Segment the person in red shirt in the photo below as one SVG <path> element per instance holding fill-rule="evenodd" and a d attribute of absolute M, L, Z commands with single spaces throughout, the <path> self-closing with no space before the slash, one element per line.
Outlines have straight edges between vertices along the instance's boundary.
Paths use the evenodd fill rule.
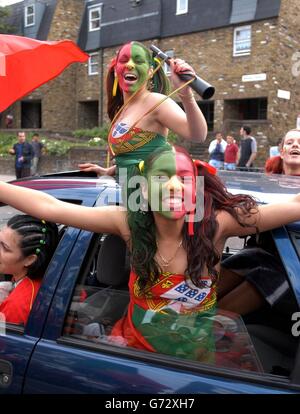
<path fill-rule="evenodd" d="M 0 304 L 0 313 L 4 316 L 6 323 L 10 323 L 22 325 L 26 324 L 31 309 L 41 284 L 43 275 L 53 254 L 58 242 L 58 230 L 56 224 L 37 219 L 27 215 L 15 215 L 8 221 L 6 226 L 0 232 L 0 274 L 11 276 L 11 286 L 7 296 Z"/>
<path fill-rule="evenodd" d="M 224 169 L 227 170 L 236 170 L 236 166 L 238 151 L 239 149 L 234 139 L 230 134 L 226 138 L 227 144 L 224 155 Z"/>

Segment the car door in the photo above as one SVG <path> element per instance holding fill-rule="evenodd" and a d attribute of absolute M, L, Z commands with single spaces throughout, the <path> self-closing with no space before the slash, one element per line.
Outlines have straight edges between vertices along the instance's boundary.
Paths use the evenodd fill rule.
<path fill-rule="evenodd" d="M 42 284 L 32 308 L 28 321 L 25 328 L 11 324 L 1 325 L 0 334 L 0 393 L 7 394 L 19 394 L 23 392 L 24 380 L 26 376 L 31 357 L 38 342 L 45 328 L 46 321 L 53 298 L 64 269 L 77 238 L 81 230 L 69 227 L 64 229 L 63 235 L 49 265 L 45 275 L 44 275 Z M 47 189 L 46 192 L 56 197 L 69 202 L 73 202 L 89 206 L 93 206 L 97 197 L 104 188 L 99 188 L 90 192 L 74 189 L 55 188 L 53 185 L 48 188 L 46 184 Z M 1 215 L 1 222 L 6 220 L 12 213 L 9 207 L 0 207 L 5 209 L 5 213 Z M 45 184 L 41 184 L 38 188 L 43 191 Z M 31 182 L 28 182 L 29 187 Z"/>
<path fill-rule="evenodd" d="M 51 302 L 59 280 L 65 265 L 64 257 L 68 257 L 72 248 L 72 241 L 75 241 L 79 231 L 71 228 L 66 231 L 49 265 L 36 299 L 34 303 L 27 323 L 25 328 L 11 324 L 7 324 L 0 338 L 0 393 L 12 393 L 17 394 L 22 393 L 24 380 L 31 356 L 43 330 Z"/>
<path fill-rule="evenodd" d="M 218 367 L 160 354 L 152 353 L 122 346 L 117 346 L 104 340 L 95 342 L 88 336 L 66 334 L 67 323 L 73 303 L 79 303 L 77 298 L 83 295 L 81 273 L 87 271 L 86 267 L 90 265 L 89 255 L 96 250 L 93 247 L 95 235 L 88 232 L 81 232 L 67 263 L 55 294 L 41 340 L 37 343 L 27 371 L 24 387 L 24 393 L 54 393 L 117 394 L 126 393 L 131 394 L 144 393 L 253 393 L 289 393 L 297 390 L 286 378 L 274 377 L 267 374 Z M 121 296 L 114 296 L 114 301 L 119 303 L 120 297 L 129 293 L 121 290 L 117 294 Z M 104 296 L 109 296 L 111 290 L 101 287 Z M 113 257 L 118 258 L 117 251 L 112 251 Z M 85 289 L 91 288 L 85 285 Z"/>

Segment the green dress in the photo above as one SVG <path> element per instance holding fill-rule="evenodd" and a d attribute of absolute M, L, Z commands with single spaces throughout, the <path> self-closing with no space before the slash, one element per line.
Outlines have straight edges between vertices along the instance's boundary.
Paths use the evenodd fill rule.
<path fill-rule="evenodd" d="M 139 163 L 147 158 L 155 150 L 160 147 L 166 147 L 171 148 L 170 144 L 167 141 L 166 137 L 155 132 L 149 131 L 145 131 L 137 127 L 133 127 L 128 130 L 128 126 L 121 122 L 113 126 L 109 135 L 108 140 L 111 151 L 115 158 L 117 168 L 116 175 L 117 181 L 122 185 L 124 197 L 125 185 L 126 187 L 127 193 L 127 200 L 132 191 L 127 185 L 130 178 L 140 174 L 138 167 Z"/>

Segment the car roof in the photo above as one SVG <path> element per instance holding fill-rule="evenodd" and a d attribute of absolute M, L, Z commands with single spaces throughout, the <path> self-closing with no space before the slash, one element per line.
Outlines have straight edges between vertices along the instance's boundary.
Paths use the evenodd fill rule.
<path fill-rule="evenodd" d="M 218 171 L 218 175 L 224 183 L 230 193 L 236 194 L 240 193 L 252 195 L 259 203 L 269 203 L 287 200 L 291 198 L 294 195 L 300 192 L 300 177 L 296 176 L 291 176 L 272 174 L 268 175 L 263 173 L 240 171 Z"/>
<path fill-rule="evenodd" d="M 107 187 L 118 188 L 119 186 L 116 182 L 112 177 L 105 176 L 98 178 L 94 175 L 87 174 L 83 174 L 79 171 L 69 171 L 58 173 L 48 174 L 41 176 L 29 177 L 11 181 L 9 182 L 13 184 L 41 190 L 54 189 L 67 189 L 71 188 L 75 189 L 77 188 L 90 190 L 94 190 L 99 192 L 99 188 L 103 187 Z"/>
<path fill-rule="evenodd" d="M 64 199 L 82 200 L 85 205 L 85 200 L 89 200 L 88 204 L 91 205 L 93 199 L 95 203 L 100 194 L 107 190 L 110 193 L 115 193 L 116 195 L 115 199 L 119 200 L 120 188 L 113 177 L 102 177 L 98 178 L 95 174 L 88 174 L 77 171 L 69 171 L 65 172 L 48 174 L 41 176 L 31 177 L 10 181 L 11 184 L 17 185 L 47 192 L 57 198 Z"/>
<path fill-rule="evenodd" d="M 218 175 L 221 179 L 228 190 L 234 194 L 242 193 L 251 195 L 257 199 L 260 203 L 268 203 L 278 201 L 279 195 L 281 202 L 283 198 L 288 198 L 300 192 L 300 177 L 294 176 L 278 175 L 274 174 L 268 175 L 261 173 L 242 171 L 231 171 L 219 170 Z M 60 189 L 77 188 L 92 190 L 101 187 L 120 188 L 113 177 L 105 176 L 98 178 L 94 172 L 86 173 L 82 171 L 74 170 L 75 171 L 58 172 L 35 177 L 30 177 L 23 179 L 15 180 L 10 182 L 17 185 L 44 190 L 58 188 Z"/>
<path fill-rule="evenodd" d="M 88 173 L 77 170 L 70 171 L 46 174 L 41 176 L 33 177 L 11 181 L 13 184 L 48 192 L 58 198 L 64 197 L 86 199 L 92 199 L 97 200 L 100 194 L 105 192 L 104 190 L 115 194 L 117 203 L 121 202 L 121 194 L 120 187 L 113 177 L 105 176 L 98 178 L 95 173 L 91 172 Z M 269 175 L 262 173 L 242 171 L 231 171 L 219 170 L 218 175 L 230 193 L 236 194 L 248 194 L 252 196 L 260 203 L 269 203 L 287 200 L 300 192 L 300 177 L 273 174 Z M 300 221 L 289 225 L 288 228 L 300 231 Z M 101 204 L 105 198 L 102 197 Z"/>

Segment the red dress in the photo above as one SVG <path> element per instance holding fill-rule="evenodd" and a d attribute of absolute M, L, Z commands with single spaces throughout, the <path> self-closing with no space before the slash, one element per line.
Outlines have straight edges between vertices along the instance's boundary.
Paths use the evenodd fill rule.
<path fill-rule="evenodd" d="M 130 299 L 127 315 L 120 320 L 114 325 L 109 341 L 117 345 L 128 346 L 140 349 L 213 364 L 217 366 L 251 370 L 256 371 L 262 371 L 259 360 L 245 326 L 239 315 L 216 308 L 216 288 L 209 277 L 202 277 L 203 287 L 197 287 L 183 275 L 167 273 L 161 274 L 154 283 L 141 293 L 138 284 L 138 278 L 132 270 L 129 283 Z"/>
<path fill-rule="evenodd" d="M 139 290 L 136 274 L 132 271 L 130 276 L 129 289 L 131 293 L 128 314 L 116 323 L 111 333 L 111 340 L 121 341 L 125 345 L 149 351 L 179 356 L 184 358 L 201 359 L 199 354 L 201 347 L 205 352 L 213 350 L 213 345 L 210 334 L 213 316 L 215 312 L 216 296 L 215 288 L 212 284 L 210 278 L 203 278 L 204 287 L 199 288 L 186 281 L 184 275 L 165 273 L 159 276 L 155 283 L 147 288 L 142 294 Z"/>
<path fill-rule="evenodd" d="M 0 313 L 4 314 L 6 322 L 20 325 L 24 325 L 27 323 L 28 317 L 37 294 L 41 284 L 41 279 L 35 280 L 30 279 L 29 277 L 25 277 L 11 292 L 7 297 L 0 305 Z"/>

